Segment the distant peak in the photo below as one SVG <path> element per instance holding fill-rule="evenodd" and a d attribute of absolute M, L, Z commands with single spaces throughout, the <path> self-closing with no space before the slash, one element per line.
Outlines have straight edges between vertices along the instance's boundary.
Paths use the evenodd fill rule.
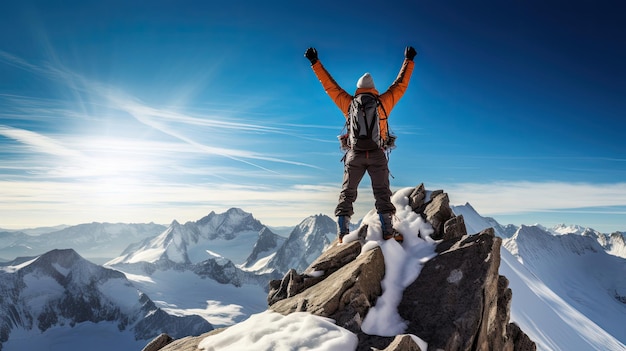
<path fill-rule="evenodd" d="M 522 224 L 517 231 L 516 236 L 516 237 L 520 238 L 521 237 L 534 237 L 551 236 L 550 233 L 545 230 L 540 226 L 536 225 L 526 225 Z"/>
<path fill-rule="evenodd" d="M 259 233 L 259 237 L 270 235 L 274 235 L 274 234 L 268 227 L 264 226 L 263 226 Z"/>
<path fill-rule="evenodd" d="M 315 214 L 317 215 L 312 215 L 304 219 L 299 225 L 299 226 L 303 226 L 312 225 L 316 223 L 325 223 L 329 222 L 329 221 L 334 223 L 334 220 L 326 215 L 322 214 Z"/>
<path fill-rule="evenodd" d="M 254 218 L 252 214 L 243 210 L 243 209 L 234 207 L 229 209 L 224 213 L 225 217 L 245 218 Z"/>
<path fill-rule="evenodd" d="M 229 209 L 226 212 L 217 214 L 215 211 L 212 211 L 207 215 L 195 222 L 199 224 L 211 222 L 212 220 L 233 217 L 250 217 L 253 215 L 245 211 L 240 208 L 234 207 Z"/>
<path fill-rule="evenodd" d="M 566 234 L 582 234 L 585 230 L 586 228 L 582 226 L 573 224 L 569 225 L 564 223 L 560 223 L 562 224 L 555 225 L 551 230 L 551 232 L 561 235 Z"/>
<path fill-rule="evenodd" d="M 70 249 L 54 249 L 45 253 L 39 257 L 49 257 L 53 258 L 58 257 L 64 257 L 81 258 L 81 257 L 74 249 L 68 248 Z"/>
<path fill-rule="evenodd" d="M 71 249 L 54 249 L 47 252 L 38 257 L 34 262 L 36 266 L 46 266 L 56 264 L 67 268 L 73 265 L 77 262 L 84 260 L 75 250 Z"/>

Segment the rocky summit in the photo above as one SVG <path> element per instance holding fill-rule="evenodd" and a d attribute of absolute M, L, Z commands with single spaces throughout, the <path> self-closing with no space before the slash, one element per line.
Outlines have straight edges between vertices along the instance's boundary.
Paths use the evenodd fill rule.
<path fill-rule="evenodd" d="M 509 322 L 510 304 L 512 296 L 506 277 L 499 275 L 501 239 L 490 228 L 468 236 L 462 216 L 455 216 L 450 208 L 447 194 L 442 191 L 426 191 L 422 183 L 407 196 L 410 209 L 432 225 L 433 231 L 429 238 L 435 239 L 435 256 L 425 262 L 418 277 L 403 290 L 397 312 L 406 322 L 406 330 L 398 335 L 385 336 L 369 335 L 362 331 L 363 322 L 368 313 L 376 304 L 383 291 L 383 280 L 385 276 L 385 258 L 381 247 L 368 245 L 363 239 L 367 224 L 362 224 L 358 231 L 360 239 L 340 245 L 334 244 L 320 255 L 307 269 L 300 273 L 293 269 L 287 272 L 282 279 L 271 281 L 268 302 L 269 309 L 285 315 L 295 312 L 305 312 L 333 319 L 336 324 L 356 334 L 359 342 L 356 350 L 419 350 L 423 351 L 448 350 L 495 350 L 536 350 L 535 343 L 516 325 Z M 165 334 L 151 344 L 149 350 L 195 350 L 206 335 L 171 341 Z M 420 340 L 428 344 L 427 349 L 420 348 Z"/>

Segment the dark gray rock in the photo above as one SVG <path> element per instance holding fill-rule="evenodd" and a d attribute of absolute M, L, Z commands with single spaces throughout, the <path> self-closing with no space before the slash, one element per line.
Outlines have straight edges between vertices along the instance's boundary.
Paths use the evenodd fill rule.
<path fill-rule="evenodd" d="M 426 197 L 426 192 L 423 182 L 413 190 L 409 196 L 409 204 L 414 212 L 419 213 L 423 212 L 425 207 Z"/>
<path fill-rule="evenodd" d="M 414 334 L 429 343 L 429 350 L 505 350 L 505 345 L 514 346 L 513 336 L 508 334 L 508 324 L 511 293 L 507 281 L 498 275 L 501 239 L 494 236 L 493 229 L 489 228 L 478 234 L 464 237 L 458 241 L 445 241 L 437 246 L 438 255 L 426 263 L 416 281 L 405 289 L 403 297 L 398 309 L 401 316 L 409 322 L 407 333 Z M 523 350 L 534 350 L 534 342 L 532 347 L 528 346 Z"/>
<path fill-rule="evenodd" d="M 362 321 L 370 307 L 374 305 L 378 297 L 382 294 L 381 282 L 384 275 L 384 261 L 381 249 L 375 248 L 359 256 L 355 259 L 312 286 L 290 297 L 274 302 L 269 308 L 283 314 L 305 311 L 317 315 L 334 319 L 336 324 L 356 333 L 360 331 Z M 353 245 L 361 245 L 357 242 L 344 246 L 353 250 Z"/>
<path fill-rule="evenodd" d="M 164 333 L 162 333 L 145 346 L 142 350 L 143 351 L 156 351 L 160 350 L 164 347 L 169 344 L 173 341 L 173 338 L 168 335 Z"/>
<path fill-rule="evenodd" d="M 385 349 L 380 351 L 425 351 L 420 348 L 413 340 L 410 335 L 403 334 L 405 335 L 397 335 L 391 343 Z"/>
<path fill-rule="evenodd" d="M 447 194 L 443 192 L 433 192 L 432 199 L 426 206 L 423 212 L 424 217 L 432 226 L 435 232 L 431 237 L 436 240 L 442 239 L 444 235 L 444 224 L 450 219 L 454 217 L 454 215 L 449 205 L 449 199 Z"/>
<path fill-rule="evenodd" d="M 520 329 L 518 325 L 510 322 L 507 326 L 507 332 L 508 338 L 507 343 L 505 349 L 507 351 L 528 351 L 526 350 L 535 351 L 536 349 L 536 344 Z"/>
<path fill-rule="evenodd" d="M 316 284 L 352 261 L 359 255 L 361 247 L 360 242 L 352 242 L 340 246 L 335 243 L 331 247 L 320 255 L 306 270 L 304 274 L 298 274 L 295 269 L 289 270 L 281 280 L 273 280 L 269 282 L 270 290 L 268 297 L 268 305 L 272 305 L 277 301 L 294 296 L 311 286 Z M 317 273 L 314 277 L 313 272 Z"/>
<path fill-rule="evenodd" d="M 448 219 L 444 224 L 443 236 L 442 239 L 445 240 L 457 240 L 464 236 L 468 234 L 466 228 L 464 220 L 462 215 L 461 215 Z"/>

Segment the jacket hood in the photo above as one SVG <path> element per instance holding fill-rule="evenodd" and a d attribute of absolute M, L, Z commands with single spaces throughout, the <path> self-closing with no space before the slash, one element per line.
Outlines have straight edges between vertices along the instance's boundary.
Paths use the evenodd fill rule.
<path fill-rule="evenodd" d="M 378 96 L 380 95 L 377 89 L 373 88 L 358 88 L 355 93 L 355 95 L 366 93 L 374 94 L 374 95 Z"/>

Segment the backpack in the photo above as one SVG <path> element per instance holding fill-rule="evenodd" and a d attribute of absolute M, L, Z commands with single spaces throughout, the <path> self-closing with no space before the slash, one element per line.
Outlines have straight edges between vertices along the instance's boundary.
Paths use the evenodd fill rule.
<path fill-rule="evenodd" d="M 340 136 L 341 148 L 345 151 L 352 149 L 362 151 L 381 149 L 387 150 L 396 146 L 389 142 L 395 141 L 395 136 L 388 134 L 386 140 L 382 137 L 380 129 L 378 107 L 382 106 L 377 96 L 369 93 L 362 93 L 354 97 L 348 110 L 348 116 L 346 123 L 347 133 Z M 383 121 L 387 123 L 386 111 L 385 114 Z"/>

